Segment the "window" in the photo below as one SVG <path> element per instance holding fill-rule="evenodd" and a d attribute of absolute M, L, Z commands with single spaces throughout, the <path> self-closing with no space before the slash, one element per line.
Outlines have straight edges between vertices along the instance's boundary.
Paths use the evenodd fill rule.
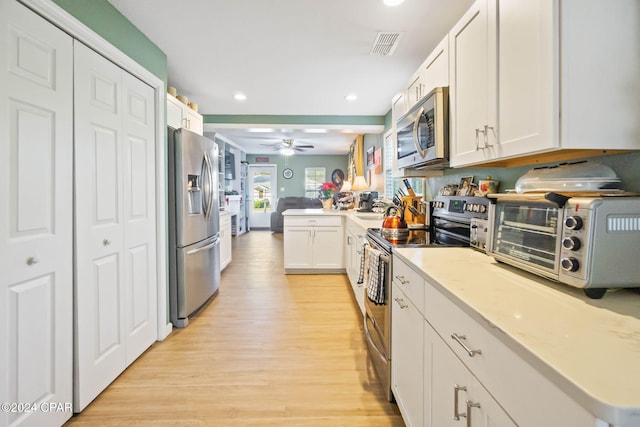
<path fill-rule="evenodd" d="M 391 198 L 395 193 L 394 189 L 393 170 L 393 158 L 395 154 L 394 149 L 393 139 L 393 135 L 391 131 L 385 134 L 384 141 L 384 166 L 385 184 L 384 188 L 386 197 Z"/>
<path fill-rule="evenodd" d="M 325 167 L 306 167 L 305 170 L 305 196 L 311 198 L 319 198 L 319 189 L 323 182 L 325 182 L 326 172 Z"/>

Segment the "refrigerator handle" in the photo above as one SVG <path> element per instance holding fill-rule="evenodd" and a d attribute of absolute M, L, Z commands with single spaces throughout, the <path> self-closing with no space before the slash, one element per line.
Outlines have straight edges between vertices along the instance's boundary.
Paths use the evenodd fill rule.
<path fill-rule="evenodd" d="M 213 167 L 210 156 L 209 156 L 208 152 L 205 152 L 204 155 L 208 175 L 207 179 L 209 184 L 208 189 L 205 193 L 207 193 L 207 199 L 205 217 L 210 217 L 213 207 L 213 203 L 214 195 L 213 190 L 214 192 L 214 177 L 213 173 L 214 173 Z"/>
<path fill-rule="evenodd" d="M 207 200 L 208 194 L 206 190 L 206 186 L 203 181 L 203 186 L 202 199 L 202 205 L 204 217 L 207 218 L 209 211 L 209 201 Z M 202 164 L 201 169 L 201 175 L 204 181 L 206 173 L 208 175 L 208 166 L 207 153 L 205 152 L 203 156 Z"/>
<path fill-rule="evenodd" d="M 213 242 L 202 247 L 188 251 L 186 253 L 187 255 L 191 255 L 204 250 L 207 250 L 219 244 L 220 240 L 219 238 L 216 238 Z"/>
<path fill-rule="evenodd" d="M 212 212 L 214 208 L 213 204 L 214 204 L 215 197 L 217 193 L 216 176 L 215 168 L 212 159 L 208 154 L 209 161 L 210 179 L 209 202 L 209 212 Z"/>

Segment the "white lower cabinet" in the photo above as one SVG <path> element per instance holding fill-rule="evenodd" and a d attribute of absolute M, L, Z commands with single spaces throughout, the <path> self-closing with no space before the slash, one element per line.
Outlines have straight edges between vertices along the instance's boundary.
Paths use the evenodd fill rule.
<path fill-rule="evenodd" d="M 430 364 L 431 393 L 430 414 L 425 414 L 429 421 L 426 425 L 442 427 L 450 426 L 489 427 L 506 427 L 517 426 L 514 422 L 444 342 L 428 323 L 424 321 L 425 362 Z"/>
<path fill-rule="evenodd" d="M 232 259 L 232 234 L 231 215 L 225 214 L 220 214 L 220 264 L 221 270 L 231 263 Z"/>
<path fill-rule="evenodd" d="M 311 270 L 326 271 L 344 271 L 343 247 L 344 243 L 342 220 L 341 216 L 328 216 L 324 217 L 308 216 L 288 216 L 284 215 L 284 267 L 286 273 L 303 272 Z"/>
<path fill-rule="evenodd" d="M 363 283 L 358 284 L 362 259 L 364 256 L 364 246 L 366 230 L 363 228 L 354 224 L 348 220 L 345 251 L 346 265 L 345 267 L 357 302 L 362 314 L 364 314 L 364 294 Z"/>
<path fill-rule="evenodd" d="M 406 426 L 424 426 L 423 417 L 425 398 L 423 394 L 423 318 L 422 314 L 394 281 L 392 288 L 393 301 L 391 302 L 392 330 L 391 339 L 392 370 L 391 374 L 392 390 Z"/>
<path fill-rule="evenodd" d="M 601 422 L 494 334 L 500 332 L 486 322 L 481 314 L 470 314 L 459 306 L 426 276 L 394 255 L 391 315 L 392 335 L 392 389 L 405 423 L 409 426 L 441 427 L 446 426 L 503 427 L 519 426 L 528 427 L 548 426 L 581 427 L 587 426 L 610 427 Z"/>

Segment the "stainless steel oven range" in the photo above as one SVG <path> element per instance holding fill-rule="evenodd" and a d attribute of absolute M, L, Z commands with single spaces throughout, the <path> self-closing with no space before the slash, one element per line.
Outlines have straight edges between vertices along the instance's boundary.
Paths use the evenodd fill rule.
<path fill-rule="evenodd" d="M 476 238 L 474 246 L 478 249 L 484 250 L 484 241 L 480 241 L 472 232 L 472 224 L 481 221 L 480 227 L 485 227 L 488 222 L 488 215 L 490 203 L 488 199 L 479 197 L 438 196 L 432 203 L 430 229 L 410 229 L 408 238 L 400 242 L 391 242 L 383 237 L 380 229 L 368 229 L 366 236 L 368 244 L 382 253 L 381 260 L 386 264 L 382 288 L 384 295 L 384 302 L 379 304 L 369 299 L 365 285 L 365 301 L 364 330 L 369 354 L 376 372 L 384 388 L 389 401 L 393 400 L 391 388 L 391 309 L 391 286 L 393 275 L 393 248 L 404 247 L 413 247 L 417 248 L 454 246 L 469 247 Z"/>

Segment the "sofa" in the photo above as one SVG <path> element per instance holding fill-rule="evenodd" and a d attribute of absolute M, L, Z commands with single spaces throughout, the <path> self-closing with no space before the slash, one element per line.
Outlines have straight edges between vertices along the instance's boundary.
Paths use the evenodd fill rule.
<path fill-rule="evenodd" d="M 283 219 L 282 212 L 288 209 L 322 208 L 322 203 L 319 199 L 293 196 L 290 196 L 284 197 L 278 199 L 276 210 L 271 213 L 270 222 L 270 230 L 273 232 L 283 232 Z"/>

